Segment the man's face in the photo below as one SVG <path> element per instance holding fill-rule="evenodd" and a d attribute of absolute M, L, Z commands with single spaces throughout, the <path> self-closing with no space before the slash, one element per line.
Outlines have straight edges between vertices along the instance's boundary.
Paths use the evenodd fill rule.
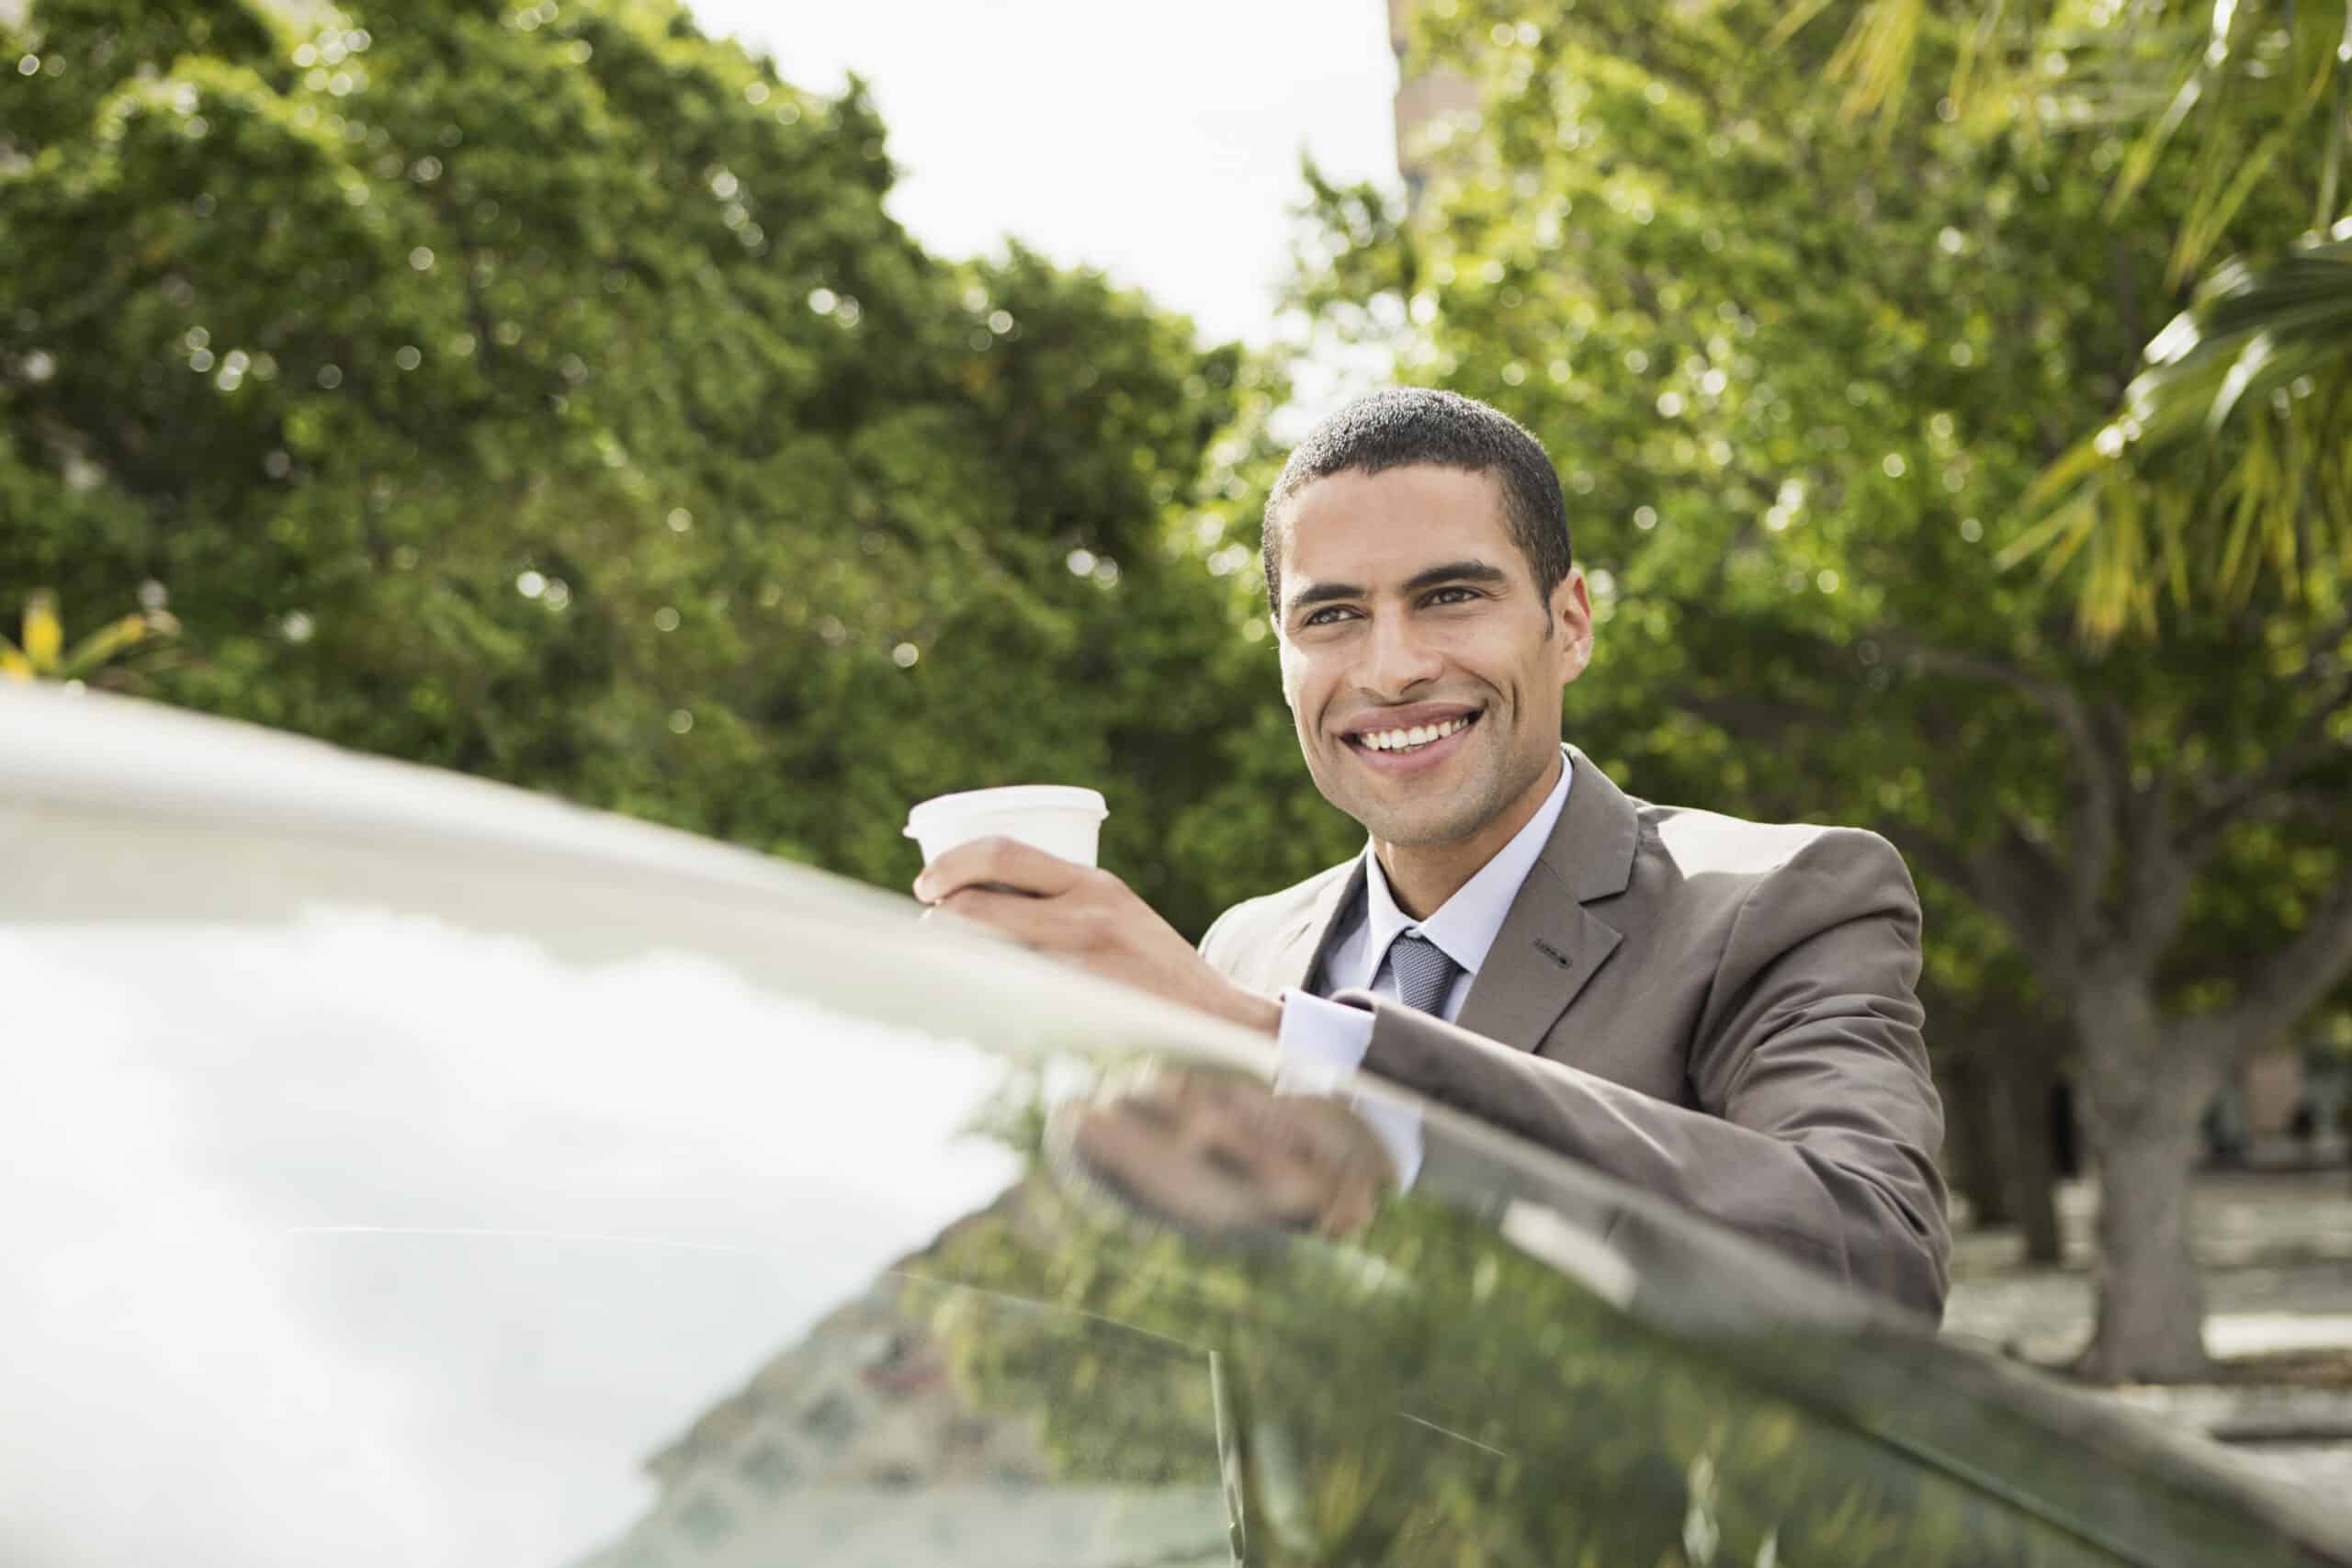
<path fill-rule="evenodd" d="M 1492 474 L 1415 465 L 1372 475 L 1349 470 L 1310 482 L 1289 500 L 1279 517 L 1281 605 L 1276 608 L 1284 689 L 1309 769 L 1322 795 L 1385 843 L 1420 849 L 1469 840 L 1547 774 L 1561 740 L 1561 692 L 1584 670 L 1592 643 L 1589 599 L 1580 571 L 1572 571 L 1545 603 L 1505 520 L 1503 490 Z"/>

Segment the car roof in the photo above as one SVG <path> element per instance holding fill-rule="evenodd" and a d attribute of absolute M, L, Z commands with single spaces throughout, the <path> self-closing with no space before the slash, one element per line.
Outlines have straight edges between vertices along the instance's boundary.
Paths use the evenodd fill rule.
<path fill-rule="evenodd" d="M 661 910 L 667 941 L 709 952 L 816 1002 L 919 1029 L 943 1023 L 999 1049 L 1060 1050 L 1111 1039 L 1199 1062 L 1271 1074 L 1270 1043 L 1212 1019 L 1180 1010 L 976 931 L 919 927 L 916 902 L 828 872 L 499 783 L 345 750 L 319 740 L 107 694 L 0 685 L 0 848 L 19 887 L 48 866 L 39 908 L 48 919 L 279 916 L 324 893 L 347 892 L 384 905 L 527 930 L 560 951 L 607 951 L 642 942 L 650 910 Z M 119 879 L 86 872 L 136 853 L 141 865 Z M 161 875 L 175 859 L 207 866 L 203 876 Z M 1039 987 L 1056 997 L 1050 1013 L 1030 1004 Z M 923 953 L 920 965 L 902 961 L 910 942 Z M 237 860 L 220 855 L 221 841 L 239 844 Z"/>

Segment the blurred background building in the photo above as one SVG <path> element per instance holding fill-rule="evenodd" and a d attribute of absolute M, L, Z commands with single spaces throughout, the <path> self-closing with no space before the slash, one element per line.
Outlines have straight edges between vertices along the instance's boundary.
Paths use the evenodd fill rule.
<path fill-rule="evenodd" d="M 1444 116 L 1475 112 L 1477 99 L 1475 85 L 1456 73 L 1441 70 L 1415 70 L 1409 59 L 1412 18 L 1421 0 L 1387 0 L 1390 43 L 1397 62 L 1398 83 L 1393 101 L 1397 168 L 1410 200 L 1418 200 L 1430 172 L 1433 143 L 1439 139 Z"/>

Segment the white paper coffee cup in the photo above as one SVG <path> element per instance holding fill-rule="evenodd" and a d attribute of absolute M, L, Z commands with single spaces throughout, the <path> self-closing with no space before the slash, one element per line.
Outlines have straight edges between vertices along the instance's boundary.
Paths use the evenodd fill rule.
<path fill-rule="evenodd" d="M 956 846 L 983 837 L 1010 837 L 1060 858 L 1091 867 L 1096 864 L 1100 825 L 1107 817 L 1107 805 L 1102 794 L 1083 786 L 1021 785 L 976 790 L 932 797 L 912 807 L 904 833 L 919 842 L 926 865 Z"/>

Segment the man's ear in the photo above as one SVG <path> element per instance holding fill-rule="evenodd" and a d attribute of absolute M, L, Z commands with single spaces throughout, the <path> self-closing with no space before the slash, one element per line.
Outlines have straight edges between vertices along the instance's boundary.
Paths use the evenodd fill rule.
<path fill-rule="evenodd" d="M 1573 567 L 1554 589 L 1549 604 L 1564 686 L 1579 677 L 1589 662 L 1594 633 L 1594 621 L 1588 583 L 1582 569 Z"/>

